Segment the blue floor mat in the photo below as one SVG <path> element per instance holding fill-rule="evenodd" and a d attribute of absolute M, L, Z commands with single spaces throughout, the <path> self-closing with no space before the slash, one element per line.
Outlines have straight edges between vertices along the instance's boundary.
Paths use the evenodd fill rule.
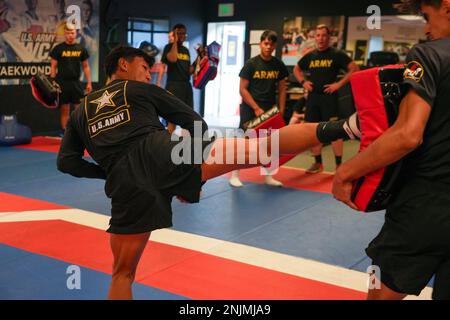
<path fill-rule="evenodd" d="M 74 273 L 67 273 L 69 264 L 58 260 L 35 254 L 12 247 L 0 244 L 0 280 L 0 300 L 13 300 L 17 299 L 32 300 L 103 300 L 107 298 L 111 277 L 110 275 L 92 270 L 87 268 L 80 268 L 80 281 L 81 289 L 68 289 L 67 282 L 69 278 Z M 184 300 L 188 298 L 177 295 L 155 288 L 139 284 L 134 284 L 133 289 L 134 299 L 162 300 Z"/>
<path fill-rule="evenodd" d="M 226 177 L 220 177 L 207 182 L 203 189 L 201 203 L 188 205 L 173 199 L 174 229 L 200 235 L 249 245 L 273 251 L 301 257 L 363 271 L 367 268 L 366 257 L 364 250 L 368 243 L 380 230 L 384 218 L 383 214 L 360 214 L 337 202 L 328 194 L 294 189 L 276 188 L 261 184 L 246 183 L 244 188 L 231 188 Z M 110 201 L 104 193 L 104 180 L 78 179 L 58 172 L 55 166 L 56 154 L 44 152 L 10 148 L 0 150 L 0 191 L 86 210 L 106 215 L 110 215 Z"/>

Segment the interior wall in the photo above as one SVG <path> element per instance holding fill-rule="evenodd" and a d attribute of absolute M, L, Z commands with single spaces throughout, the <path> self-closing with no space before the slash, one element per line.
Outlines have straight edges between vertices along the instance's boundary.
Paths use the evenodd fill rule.
<path fill-rule="evenodd" d="M 323 16 L 332 15 L 365 16 L 367 7 L 375 2 L 380 2 L 382 14 L 391 15 L 396 13 L 391 5 L 398 0 L 375 0 L 342 1 L 330 0 L 315 1 L 297 0 L 293 1 L 285 0 L 274 1 L 270 0 L 192 0 L 186 1 L 168 0 L 162 1 L 126 0 L 100 0 L 100 17 L 101 21 L 100 38 L 100 61 L 103 61 L 108 51 L 106 43 L 108 32 L 115 22 L 119 22 L 116 34 L 119 42 L 125 43 L 127 22 L 128 16 L 147 18 L 169 18 L 171 25 L 182 22 L 187 26 L 191 53 L 195 58 L 194 46 L 205 39 L 206 29 L 206 23 L 210 21 L 247 21 L 247 40 L 250 30 L 272 29 L 282 34 L 283 17 L 304 16 Z M 0 86 L 0 114 L 17 114 L 20 122 L 31 127 L 34 135 L 43 134 L 57 131 L 60 127 L 59 122 L 59 112 L 55 110 L 46 110 L 35 102 L 28 86 Z M 228 18 L 218 18 L 218 3 L 235 3 L 235 16 Z M 198 111 L 202 112 L 201 93 L 194 89 L 196 103 Z M 94 83 L 94 88 L 98 88 L 104 81 L 103 70 L 100 71 L 100 83 Z M 247 45 L 246 52 L 246 60 L 248 57 L 251 49 Z M 281 52 L 281 44 L 276 53 Z"/>
<path fill-rule="evenodd" d="M 347 17 L 352 16 L 369 16 L 366 12 L 368 7 L 374 4 L 378 4 L 381 10 L 382 15 L 395 15 L 396 11 L 393 8 L 393 4 L 398 2 L 398 0 L 369 0 L 347 1 L 325 0 L 320 1 L 302 0 L 279 0 L 275 1 L 271 0 L 209 0 L 207 7 L 207 19 L 212 22 L 217 21 L 247 21 L 247 40 L 251 30 L 259 30 L 270 29 L 276 31 L 280 36 L 283 31 L 283 21 L 285 17 L 310 16 L 338 16 L 343 15 Z M 235 13 L 234 17 L 218 17 L 218 3 L 234 3 Z M 277 55 L 280 55 L 281 49 L 281 41 L 278 42 Z M 249 45 L 246 49 L 246 59 L 249 59 L 250 49 Z"/>
<path fill-rule="evenodd" d="M 383 25 L 382 29 L 377 29 L 371 30 L 366 27 L 365 19 L 357 17 L 350 18 L 348 23 L 347 36 L 346 50 L 354 52 L 356 51 L 357 41 L 364 40 L 368 42 L 371 37 L 378 37 L 382 38 L 383 43 L 401 44 L 410 47 L 422 40 L 426 40 L 426 37 L 424 33 L 424 21 L 406 21 L 400 22 L 396 19 L 389 16 L 384 16 L 383 19 L 387 21 Z M 406 55 L 400 55 L 400 61 L 402 62 Z M 383 44 L 383 50 L 390 50 L 386 48 Z M 366 53 L 366 60 L 368 57 Z"/>
<path fill-rule="evenodd" d="M 188 35 L 192 60 L 196 57 L 194 48 L 197 43 L 201 43 L 205 37 L 205 17 L 204 0 L 192 0 L 181 2 L 176 0 L 154 1 L 132 0 L 100 0 L 100 40 L 100 65 L 109 51 L 107 43 L 108 34 L 114 36 L 109 40 L 116 38 L 120 44 L 127 44 L 127 17 L 150 18 L 164 18 L 169 20 L 171 26 L 177 23 L 182 23 L 186 25 L 188 30 Z M 30 87 L 26 85 L 16 86 L 10 86 L 0 85 L 0 114 L 16 114 L 20 122 L 32 128 L 33 135 L 54 134 L 60 129 L 59 110 L 49 110 L 39 105 L 32 96 Z M 197 111 L 201 111 L 201 93 L 194 88 Z M 105 77 L 102 68 L 99 73 L 100 81 L 93 84 L 94 88 L 98 88 L 104 83 Z M 109 33 L 113 25 L 119 22 L 116 32 Z"/>

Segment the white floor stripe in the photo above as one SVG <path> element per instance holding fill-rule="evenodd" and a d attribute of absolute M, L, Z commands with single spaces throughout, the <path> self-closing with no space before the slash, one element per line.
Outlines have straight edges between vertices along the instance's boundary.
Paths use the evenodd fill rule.
<path fill-rule="evenodd" d="M 362 272 L 352 270 L 315 261 L 244 245 L 169 229 L 163 229 L 152 233 L 151 240 L 158 242 L 193 250 L 212 255 L 248 264 L 297 276 L 330 284 L 359 291 L 366 292 L 368 275 Z M 0 214 L 0 222 L 38 221 L 43 220 L 62 220 L 106 231 L 110 217 L 104 215 L 77 209 L 65 209 L 63 210 L 51 210 L 16 212 L 5 212 Z M 409 296 L 408 299 L 431 299 L 431 288 L 425 288 L 419 297 Z"/>

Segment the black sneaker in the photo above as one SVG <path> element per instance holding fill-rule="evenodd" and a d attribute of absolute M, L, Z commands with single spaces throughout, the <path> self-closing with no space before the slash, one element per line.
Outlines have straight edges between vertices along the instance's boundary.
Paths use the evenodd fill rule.
<path fill-rule="evenodd" d="M 312 164 L 310 168 L 306 170 L 306 173 L 311 174 L 319 173 L 323 171 L 324 168 L 322 163 L 318 163 L 316 162 Z"/>

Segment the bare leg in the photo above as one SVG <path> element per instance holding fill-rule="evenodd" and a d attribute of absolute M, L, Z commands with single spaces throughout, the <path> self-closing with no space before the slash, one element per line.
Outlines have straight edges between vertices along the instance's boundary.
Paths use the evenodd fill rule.
<path fill-rule="evenodd" d="M 112 280 L 108 298 L 111 300 L 118 300 L 133 299 L 132 292 L 132 283 L 134 282 L 137 266 L 150 236 L 150 232 L 146 233 L 125 235 L 111 234 L 110 239 L 110 243 L 113 254 L 114 260 Z"/>
<path fill-rule="evenodd" d="M 370 289 L 368 293 L 367 300 L 400 300 L 404 299 L 407 295 L 408 294 L 399 293 L 392 290 L 382 283 L 381 284 L 381 288 L 379 289 Z"/>
<path fill-rule="evenodd" d="M 343 153 L 343 140 L 342 139 L 332 142 L 332 146 L 333 150 L 335 156 L 342 157 Z"/>
<path fill-rule="evenodd" d="M 322 151 L 322 145 L 317 145 L 319 146 L 316 146 L 312 148 L 311 147 L 311 152 L 313 156 L 320 156 Z"/>
<path fill-rule="evenodd" d="M 61 116 L 60 121 L 61 119 L 61 127 L 64 131 L 66 128 L 67 124 L 70 114 L 70 104 L 62 104 L 60 108 Z"/>
<path fill-rule="evenodd" d="M 260 159 L 260 147 L 267 145 L 269 150 L 268 155 L 270 155 L 273 147 L 277 146 L 272 144 L 272 137 L 256 139 L 232 138 L 218 139 L 213 146 L 212 155 L 215 155 L 214 149 L 221 148 L 223 157 L 223 163 L 202 163 L 202 181 L 208 180 L 234 170 L 242 169 L 260 166 L 263 159 Z M 313 123 L 287 126 L 279 130 L 279 154 L 298 154 L 320 143 L 316 136 L 316 132 L 318 124 Z M 241 144 L 245 144 L 245 164 L 238 164 L 238 153 L 237 146 Z M 226 163 L 226 154 L 234 154 L 234 163 Z M 256 163 L 250 163 L 252 159 L 257 159 Z"/>

